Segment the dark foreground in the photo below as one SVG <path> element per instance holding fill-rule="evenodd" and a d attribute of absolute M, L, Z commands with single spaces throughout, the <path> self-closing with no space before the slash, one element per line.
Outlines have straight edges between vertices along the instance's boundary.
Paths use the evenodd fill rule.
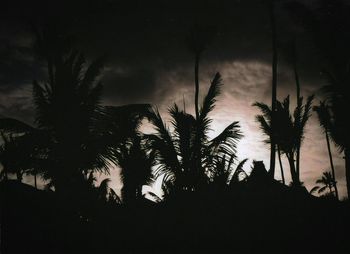
<path fill-rule="evenodd" d="M 338 202 L 327 199 L 314 198 L 302 190 L 294 190 L 277 183 L 255 185 L 243 184 L 225 190 L 213 187 L 196 194 L 180 195 L 161 204 L 155 204 L 142 199 L 133 205 L 126 207 L 115 204 L 96 205 L 86 208 L 87 213 L 83 214 L 57 200 L 55 194 L 37 190 L 30 186 L 11 181 L 0 183 L 1 211 L 1 253 L 175 253 L 334 253 L 349 253 L 350 209 L 348 202 Z"/>

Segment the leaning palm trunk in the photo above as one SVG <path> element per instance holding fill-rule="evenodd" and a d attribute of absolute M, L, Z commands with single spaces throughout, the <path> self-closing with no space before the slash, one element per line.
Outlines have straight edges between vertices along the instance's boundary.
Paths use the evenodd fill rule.
<path fill-rule="evenodd" d="M 350 148 L 348 147 L 346 147 L 344 152 L 345 154 L 345 166 L 346 176 L 347 188 L 347 193 L 349 198 L 350 196 Z"/>
<path fill-rule="evenodd" d="M 277 53 L 276 32 L 275 15 L 275 11 L 274 0 L 271 0 L 270 5 L 270 19 L 272 31 L 272 48 L 273 52 L 272 61 L 272 98 L 271 107 L 272 111 L 271 124 L 271 144 L 270 165 L 270 170 L 269 172 L 272 178 L 274 178 L 275 170 L 276 145 L 274 134 L 275 134 L 275 128 L 274 128 L 276 104 L 277 96 Z"/>
<path fill-rule="evenodd" d="M 337 200 L 339 200 L 339 198 L 337 186 L 335 174 L 335 171 L 332 157 L 330 145 L 329 137 L 327 132 L 325 132 L 327 144 L 328 151 L 330 162 L 332 172 L 332 176 L 333 180 L 335 193 Z"/>
<path fill-rule="evenodd" d="M 277 145 L 278 153 L 278 157 L 280 166 L 282 181 L 283 184 L 285 184 L 285 179 L 284 175 L 283 166 L 281 158 L 281 153 L 279 145 Z"/>

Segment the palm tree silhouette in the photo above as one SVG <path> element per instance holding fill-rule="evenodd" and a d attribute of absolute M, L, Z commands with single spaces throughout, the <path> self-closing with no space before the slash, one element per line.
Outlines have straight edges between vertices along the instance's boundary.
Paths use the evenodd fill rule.
<path fill-rule="evenodd" d="M 197 25 L 193 26 L 187 38 L 187 44 L 190 51 L 193 52 L 195 60 L 195 66 L 194 70 L 195 80 L 195 114 L 197 120 L 199 117 L 199 99 L 198 101 L 199 95 L 199 63 L 201 56 L 206 49 L 208 45 L 211 41 L 213 39 L 214 33 L 213 29 L 196 24 Z"/>
<path fill-rule="evenodd" d="M 270 142 L 271 147 L 270 156 L 270 168 L 269 173 L 274 179 L 275 171 L 275 164 L 276 148 L 275 135 L 273 135 L 275 131 L 275 116 L 274 114 L 276 110 L 277 98 L 277 66 L 278 62 L 277 41 L 276 25 L 275 14 L 275 0 L 270 0 L 269 4 L 270 4 L 269 8 L 270 12 L 269 13 L 270 21 L 272 32 L 272 83 L 271 112 L 272 112 L 270 120 L 271 133 Z"/>
<path fill-rule="evenodd" d="M 2 131 L 1 136 L 3 144 L 0 147 L 0 162 L 3 167 L 2 174 L 6 180 L 8 177 L 8 173 L 16 174 L 17 180 L 21 182 L 24 174 L 34 174 L 37 170 L 34 157 L 33 151 L 31 146 L 26 138 L 26 136 L 20 135 L 7 134 Z M 36 182 L 36 174 L 35 177 L 35 187 L 37 187 Z"/>
<path fill-rule="evenodd" d="M 272 134 L 271 124 L 272 109 L 266 104 L 257 102 L 252 105 L 261 109 L 262 115 L 256 115 L 256 120 L 260 123 L 260 127 L 264 133 L 270 138 L 264 141 L 269 144 L 271 141 L 271 136 L 273 135 L 276 141 L 278 148 L 288 159 L 293 185 L 300 186 L 301 184 L 299 175 L 297 173 L 294 162 L 295 162 L 295 154 L 300 140 L 303 140 L 305 126 L 310 116 L 311 107 L 313 96 L 308 97 L 304 106 L 302 102 L 303 98 L 300 98 L 300 103 L 303 107 L 300 111 L 296 107 L 292 118 L 289 108 L 290 103 L 289 100 L 289 95 L 281 102 L 277 101 L 275 116 L 275 132 Z"/>
<path fill-rule="evenodd" d="M 321 178 L 316 181 L 317 184 L 321 184 L 321 186 L 316 185 L 318 186 L 313 187 L 310 191 L 311 194 L 315 192 L 316 190 L 320 194 L 326 191 L 327 187 L 329 191 L 329 194 L 333 194 L 333 189 L 336 184 L 332 175 L 331 172 L 324 172 Z"/>
<path fill-rule="evenodd" d="M 142 197 L 142 185 L 148 184 L 150 182 L 152 175 L 152 170 L 155 165 L 155 152 L 151 150 L 152 151 L 147 151 L 147 140 L 140 135 L 142 134 L 137 134 L 139 135 L 135 135 L 119 146 L 116 153 L 117 160 L 118 164 L 121 168 L 121 175 L 123 183 L 122 193 L 123 201 L 124 203 L 129 204 L 137 199 Z"/>
<path fill-rule="evenodd" d="M 323 87 L 323 91 L 327 97 L 327 102 L 329 111 L 329 115 L 321 120 L 325 121 L 322 124 L 327 127 L 328 132 L 330 137 L 339 149 L 339 152 L 344 152 L 345 156 L 345 164 L 347 187 L 348 196 L 350 192 L 350 139 L 348 133 L 350 126 L 345 110 L 350 107 L 350 95 L 349 90 L 347 86 L 350 78 L 350 74 L 349 70 L 344 70 L 343 72 L 339 71 L 337 77 L 328 72 L 323 72 L 326 77 L 329 84 Z"/>
<path fill-rule="evenodd" d="M 171 133 L 156 108 L 151 115 L 150 120 L 155 127 L 157 133 L 148 135 L 152 149 L 156 151 L 156 158 L 159 165 L 155 175 L 167 174 L 171 177 L 164 177 L 165 181 L 173 178 L 175 182 L 174 187 L 179 190 L 195 190 L 203 184 L 208 182 L 209 178 L 214 175 L 218 162 L 225 158 L 230 161 L 232 157 L 236 159 L 236 143 L 242 136 L 238 122 L 234 122 L 225 128 L 224 131 L 213 139 L 209 139 L 208 133 L 211 121 L 209 114 L 215 107 L 216 98 L 220 91 L 221 81 L 221 77 L 218 72 L 212 81 L 208 92 L 203 102 L 198 119 L 196 119 L 191 115 L 179 109 L 176 104 L 168 110 L 171 116 L 171 123 L 174 129 L 173 133 Z"/>
<path fill-rule="evenodd" d="M 292 45 L 292 62 L 295 80 L 296 86 L 296 93 L 297 105 L 296 110 L 298 115 L 302 114 L 301 109 L 302 111 L 302 104 L 300 92 L 300 83 L 298 69 L 297 64 L 298 60 L 297 55 L 297 50 L 296 39 L 294 38 Z M 297 174 L 300 178 L 300 154 L 301 140 L 302 136 L 300 135 L 299 134 L 300 139 L 298 140 L 296 152 L 296 168 Z M 296 124 L 298 125 L 302 124 L 298 121 L 302 119 L 301 118 L 297 119 Z M 302 128 L 298 128 L 296 129 L 300 129 Z"/>
<path fill-rule="evenodd" d="M 313 107 L 314 111 L 316 111 L 321 127 L 322 127 L 325 134 L 327 145 L 328 152 L 330 163 L 334 186 L 336 198 L 339 200 L 338 191 L 336 183 L 335 171 L 333 161 L 330 145 L 329 134 L 329 128 L 328 124 L 330 120 L 331 117 L 328 106 L 326 105 L 325 101 L 320 101 L 319 105 Z"/>
<path fill-rule="evenodd" d="M 82 53 L 72 47 L 71 42 L 67 37 L 62 37 L 48 29 L 37 34 L 37 43 L 39 52 L 46 60 L 48 72 L 48 80 L 40 85 L 37 81 L 33 81 L 33 95 L 35 110 L 35 128 L 14 119 L 0 118 L 0 129 L 8 133 L 21 134 L 32 144 L 32 150 L 36 150 L 36 167 L 40 169 L 44 179 L 50 180 L 58 193 L 65 193 L 67 197 L 71 196 L 72 191 L 84 181 L 84 177 L 89 170 L 104 172 L 108 173 L 110 164 L 116 161 L 114 151 L 117 145 L 125 140 L 138 126 L 144 112 L 148 110 L 149 105 L 134 105 L 118 107 L 109 107 L 101 105 L 102 84 L 98 81 L 103 67 L 104 58 L 100 58 L 88 64 Z"/>

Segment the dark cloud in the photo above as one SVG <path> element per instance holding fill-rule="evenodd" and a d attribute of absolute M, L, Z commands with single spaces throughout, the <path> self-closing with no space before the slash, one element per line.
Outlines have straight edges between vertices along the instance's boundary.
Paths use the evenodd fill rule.
<path fill-rule="evenodd" d="M 144 69 L 140 69 L 134 70 L 135 69 L 127 70 L 121 69 L 117 67 L 111 67 L 110 71 L 106 72 L 103 79 L 104 89 L 104 93 L 105 103 L 109 104 L 113 104 L 142 103 L 151 101 L 155 101 L 154 94 L 155 86 L 156 82 L 155 78 L 155 74 L 153 70 Z"/>

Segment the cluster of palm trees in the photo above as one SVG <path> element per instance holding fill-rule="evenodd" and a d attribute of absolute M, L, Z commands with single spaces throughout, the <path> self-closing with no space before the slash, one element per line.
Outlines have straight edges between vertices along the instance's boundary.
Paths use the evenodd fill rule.
<path fill-rule="evenodd" d="M 39 53 L 46 61 L 48 77 L 46 82 L 33 81 L 33 101 L 35 108 L 35 126 L 10 118 L 0 118 L 0 127 L 3 141 L 0 152 L 3 178 L 7 178 L 9 173 L 16 173 L 20 182 L 23 174 L 30 174 L 34 176 L 36 188 L 38 176 L 46 181 L 48 188 L 52 188 L 60 197 L 71 198 L 75 193 L 90 192 L 95 194 L 94 173 L 98 172 L 109 173 L 110 166 L 115 165 L 120 167 L 123 184 L 122 194 L 123 202 L 130 204 L 142 196 L 142 186 L 163 174 L 164 186 L 168 193 L 179 191 L 194 191 L 224 176 L 223 184 L 227 184 L 233 173 L 233 166 L 236 159 L 236 144 L 242 136 L 238 122 L 230 123 L 218 137 L 210 139 L 208 134 L 212 120 L 209 115 L 213 109 L 223 81 L 219 73 L 214 76 L 207 94 L 201 106 L 197 105 L 199 92 L 198 73 L 199 58 L 196 54 L 196 116 L 191 115 L 174 104 L 169 110 L 171 116 L 172 132 L 168 127 L 155 107 L 146 104 L 115 107 L 101 105 L 102 86 L 99 81 L 104 59 L 98 59 L 88 64 L 83 55 L 72 46 L 72 42 L 65 37 L 54 34 L 48 29 L 36 34 Z M 138 130 L 144 117 L 148 119 L 155 129 L 155 133 L 145 135 Z M 118 201 L 112 189 L 108 188 L 108 178 L 100 186 L 106 200 Z"/>
<path fill-rule="evenodd" d="M 161 176 L 163 180 L 163 188 L 166 194 L 181 192 L 193 192 L 213 183 L 228 184 L 236 179 L 238 174 L 244 172 L 242 168 L 247 159 L 241 161 L 234 170 L 234 165 L 237 161 L 236 150 L 237 143 L 243 136 L 238 122 L 233 122 L 214 138 L 208 136 L 212 119 L 210 114 L 214 107 L 222 85 L 222 79 L 219 73 L 215 74 L 203 102 L 199 104 L 199 65 L 202 54 L 206 48 L 207 29 L 196 28 L 189 38 L 189 46 L 194 54 L 195 64 L 194 72 L 195 88 L 195 114 L 192 115 L 175 104 L 167 110 L 171 117 L 170 128 L 165 122 L 156 107 L 145 104 L 118 106 L 106 106 L 101 104 L 102 86 L 100 79 L 104 57 L 88 63 L 82 53 L 74 49 L 71 40 L 53 33 L 48 29 L 37 32 L 37 47 L 39 55 L 44 58 L 47 66 L 47 82 L 33 82 L 33 101 L 35 108 L 35 122 L 34 126 L 9 118 L 0 118 L 0 127 L 2 142 L 0 149 L 0 161 L 3 167 L 1 178 L 7 179 L 9 173 L 15 173 L 20 181 L 23 174 L 32 174 L 36 187 L 38 175 L 61 196 L 68 197 L 89 185 L 94 190 L 94 173 L 101 172 L 108 173 L 112 165 L 120 166 L 123 183 L 122 196 L 125 203 L 132 203 L 143 195 L 142 186 Z M 272 65 L 272 106 L 259 102 L 252 104 L 263 113 L 255 116 L 264 134 L 268 136 L 266 143 L 271 144 L 270 177 L 275 178 L 275 157 L 277 152 L 281 170 L 282 182 L 286 184 L 281 156 L 285 155 L 288 161 L 293 186 L 300 187 L 302 183 L 300 176 L 300 150 L 304 135 L 304 131 L 312 110 L 313 96 L 309 96 L 305 102 L 301 94 L 295 43 L 293 44 L 292 59 L 296 88 L 296 108 L 291 112 L 289 95 L 282 101 L 277 100 L 277 76 L 278 58 L 274 8 L 274 1 L 271 1 L 270 10 L 273 54 Z M 349 125 L 343 113 L 343 108 L 349 108 L 349 93 L 346 87 L 350 77 L 348 68 L 336 77 L 326 72 L 329 83 L 324 89 L 327 101 L 314 108 L 319 117 L 320 123 L 324 130 L 330 158 L 332 185 L 338 198 L 334 167 L 330 149 L 330 139 L 345 153 L 347 186 L 350 194 L 350 142 L 347 132 Z M 145 134 L 138 130 L 144 118 L 148 119 L 155 129 L 154 134 Z M 107 200 L 118 200 L 112 189 L 108 188 L 108 178 L 100 185 Z"/>
<path fill-rule="evenodd" d="M 282 101 L 277 100 L 277 78 L 278 56 L 277 34 L 276 23 L 275 10 L 276 0 L 269 1 L 272 36 L 272 101 L 271 106 L 258 102 L 254 103 L 253 106 L 258 107 L 263 114 L 255 116 L 263 132 L 268 138 L 265 142 L 271 145 L 270 167 L 269 172 L 273 178 L 275 174 L 275 157 L 277 153 L 281 170 L 282 181 L 285 185 L 285 179 L 281 157 L 284 153 L 288 160 L 293 186 L 301 186 L 300 175 L 300 150 L 304 135 L 305 126 L 311 114 L 312 104 L 314 96 L 309 96 L 304 105 L 301 93 L 300 80 L 298 70 L 296 40 L 294 39 L 291 47 L 290 58 L 294 75 L 296 87 L 296 107 L 292 114 L 289 108 L 290 101 L 288 96 Z M 350 127 L 344 110 L 349 109 L 349 89 L 347 88 L 350 78 L 348 64 L 348 60 L 343 61 L 343 56 L 337 55 L 331 60 L 337 60 L 334 64 L 338 67 L 332 72 L 323 71 L 323 73 L 329 83 L 323 87 L 322 92 L 326 100 L 321 102 L 318 106 L 312 107 L 318 116 L 320 124 L 324 131 L 329 155 L 332 181 L 335 195 L 338 200 L 338 191 L 335 178 L 335 171 L 330 146 L 331 139 L 338 148 L 340 153 L 344 153 L 346 174 L 347 191 L 350 196 L 350 143 L 347 131 Z M 302 17 L 306 24 L 313 28 L 312 34 L 319 32 L 318 22 L 309 17 Z M 336 2 L 335 6 L 340 3 Z"/>
<path fill-rule="evenodd" d="M 53 187 L 56 192 L 63 196 L 68 197 L 82 189 L 91 174 L 95 172 L 108 172 L 110 167 L 121 153 L 120 146 L 124 146 L 127 140 L 136 133 L 141 121 L 149 110 L 150 105 L 130 105 L 118 107 L 102 106 L 101 101 L 102 84 L 99 82 L 101 70 L 103 66 L 103 58 L 87 64 L 83 54 L 73 48 L 71 41 L 48 30 L 44 30 L 37 34 L 37 42 L 39 53 L 44 58 L 47 65 L 48 81 L 41 83 L 33 81 L 33 101 L 35 108 L 35 127 L 11 118 L 0 118 L 0 124 L 3 140 L 1 148 L 1 163 L 3 167 L 2 173 L 6 178 L 8 173 L 16 173 L 19 180 L 24 173 L 38 175 L 48 182 L 48 186 Z"/>

